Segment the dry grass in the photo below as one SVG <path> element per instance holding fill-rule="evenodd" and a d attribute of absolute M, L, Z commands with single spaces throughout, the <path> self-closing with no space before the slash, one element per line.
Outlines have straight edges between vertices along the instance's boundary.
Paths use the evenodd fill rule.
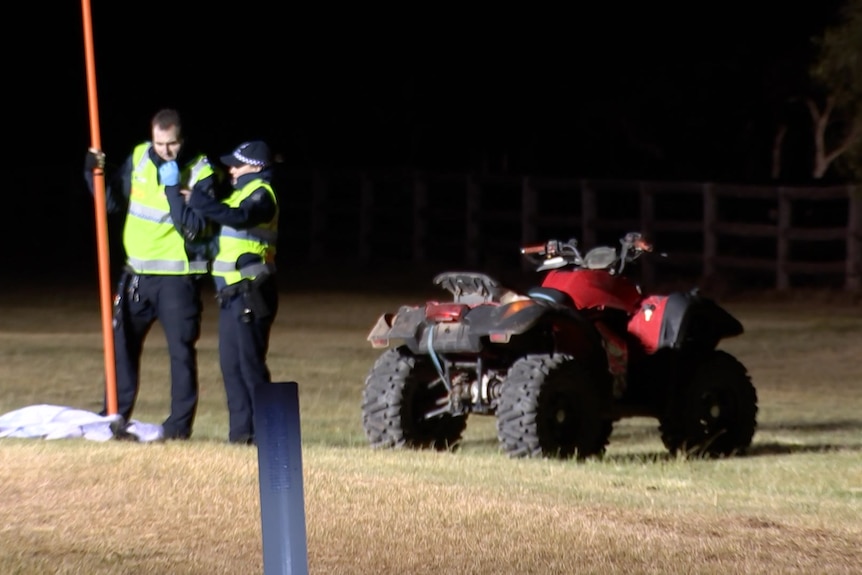
<path fill-rule="evenodd" d="M 358 409 L 363 379 L 376 354 L 363 339 L 379 313 L 421 296 L 285 293 L 272 341 L 271 366 L 275 379 L 299 381 L 309 572 L 337 574 L 766 573 L 855 574 L 862 563 L 862 375 L 862 309 L 855 304 L 816 307 L 797 302 L 736 302 L 730 307 L 745 322 L 747 334 L 723 346 L 747 364 L 760 392 L 760 425 L 750 456 L 714 461 L 671 459 L 664 454 L 653 420 L 631 419 L 617 424 L 606 459 L 588 463 L 508 459 L 497 451 L 493 418 L 471 417 L 462 450 L 454 453 L 372 451 L 364 442 Z M 0 573 L 173 574 L 243 574 L 263 571 L 256 450 L 226 445 L 226 415 L 217 364 L 214 306 L 209 306 L 200 351 L 202 405 L 192 442 L 148 444 L 0 439 Z M 43 294 L 12 294 L 0 303 L 0 413 L 34 403 L 54 403 L 95 410 L 101 403 L 103 364 L 97 296 L 86 292 L 65 301 Z M 167 406 L 166 363 L 163 339 L 157 327 L 147 345 L 142 395 L 136 419 L 160 422 Z"/>

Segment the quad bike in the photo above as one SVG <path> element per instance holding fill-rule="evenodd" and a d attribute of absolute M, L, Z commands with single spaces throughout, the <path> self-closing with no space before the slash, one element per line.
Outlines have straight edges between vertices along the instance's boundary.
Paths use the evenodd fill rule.
<path fill-rule="evenodd" d="M 404 342 L 381 353 L 366 378 L 362 401 L 362 423 L 372 448 L 456 449 L 471 414 L 496 416 L 497 439 L 503 451 L 513 457 L 585 458 L 604 454 L 615 421 L 632 416 L 657 418 L 662 442 L 671 454 L 722 456 L 742 453 L 750 446 L 756 427 L 757 395 L 745 366 L 717 346 L 722 339 L 742 334 L 743 325 L 718 304 L 694 291 L 646 295 L 625 272 L 626 266 L 653 249 L 639 233 L 629 233 L 620 240 L 620 248 L 600 246 L 581 254 L 575 240 L 549 242 L 520 250 L 545 275 L 541 285 L 518 294 L 482 272 L 445 272 L 434 278 L 434 283 L 452 293 L 452 301 L 428 301 L 423 305 L 407 305 L 381 316 L 367 337 L 374 348 L 389 348 L 392 339 Z"/>

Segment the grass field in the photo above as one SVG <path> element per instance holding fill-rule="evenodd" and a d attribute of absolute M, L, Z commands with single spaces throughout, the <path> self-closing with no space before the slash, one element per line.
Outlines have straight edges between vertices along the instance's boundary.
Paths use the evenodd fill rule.
<path fill-rule="evenodd" d="M 748 456 L 716 460 L 671 458 L 664 453 L 654 420 L 635 418 L 617 423 L 606 456 L 600 461 L 511 460 L 498 451 L 493 417 L 472 416 L 461 449 L 453 453 L 374 451 L 367 446 L 361 426 L 360 404 L 364 377 L 378 353 L 364 339 L 379 314 L 403 303 L 420 303 L 430 294 L 414 292 L 378 294 L 285 290 L 271 342 L 270 365 L 274 380 L 299 382 L 309 571 L 318 574 L 800 573 L 852 574 L 862 567 L 862 305 L 857 299 L 825 297 L 755 297 L 726 304 L 744 323 L 747 333 L 722 345 L 748 366 L 760 398 L 759 426 Z M 263 572 L 256 449 L 226 445 L 227 416 L 218 368 L 215 304 L 208 300 L 199 352 L 201 404 L 192 442 L 147 444 L 72 440 L 1 439 L 0 449 L 0 574 L 247 574 Z M 49 403 L 96 411 L 101 408 L 104 364 L 98 293 L 86 289 L 8 290 L 0 302 L 0 414 L 28 405 Z M 168 404 L 167 360 L 163 334 L 156 326 L 145 348 L 142 391 L 134 419 L 160 423 Z"/>

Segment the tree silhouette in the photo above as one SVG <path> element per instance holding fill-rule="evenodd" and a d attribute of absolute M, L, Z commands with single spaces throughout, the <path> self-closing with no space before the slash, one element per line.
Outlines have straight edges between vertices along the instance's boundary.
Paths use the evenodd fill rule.
<path fill-rule="evenodd" d="M 812 122 L 814 142 L 814 158 L 812 176 L 817 179 L 822 178 L 835 160 L 842 157 L 842 168 L 858 177 L 862 175 L 862 0 L 847 0 L 840 12 L 840 21 L 825 30 L 823 36 L 814 40 L 818 50 L 818 56 L 810 72 L 818 92 L 805 100 Z"/>

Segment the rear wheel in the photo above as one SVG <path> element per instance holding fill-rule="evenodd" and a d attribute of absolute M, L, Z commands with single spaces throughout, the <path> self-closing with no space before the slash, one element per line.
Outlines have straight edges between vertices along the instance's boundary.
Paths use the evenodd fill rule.
<path fill-rule="evenodd" d="M 419 449 L 454 450 L 459 443 L 466 426 L 466 415 L 455 416 L 445 413 L 426 418 L 428 414 L 448 404 L 448 393 L 428 357 L 414 355 L 403 346 L 385 351 L 377 360 L 366 378 L 362 404 L 362 423 L 366 436 L 373 448 L 410 448 Z"/>
<path fill-rule="evenodd" d="M 681 396 L 673 402 L 675 406 L 660 422 L 662 441 L 671 454 L 682 452 L 691 455 L 718 457 L 744 453 L 751 444 L 756 427 L 757 395 L 746 368 L 730 354 L 722 351 L 714 351 L 695 368 L 693 376 L 688 385 L 680 390 Z"/>
<path fill-rule="evenodd" d="M 573 457 L 580 459 L 603 454 L 612 430 L 612 422 L 603 416 L 610 399 L 610 387 L 597 381 L 571 356 L 558 354 L 552 356 L 542 355 L 528 356 L 517 361 L 510 369 L 504 384 L 497 411 L 497 423 L 498 439 L 503 450 L 511 457 L 544 457 L 565 459 Z"/>

